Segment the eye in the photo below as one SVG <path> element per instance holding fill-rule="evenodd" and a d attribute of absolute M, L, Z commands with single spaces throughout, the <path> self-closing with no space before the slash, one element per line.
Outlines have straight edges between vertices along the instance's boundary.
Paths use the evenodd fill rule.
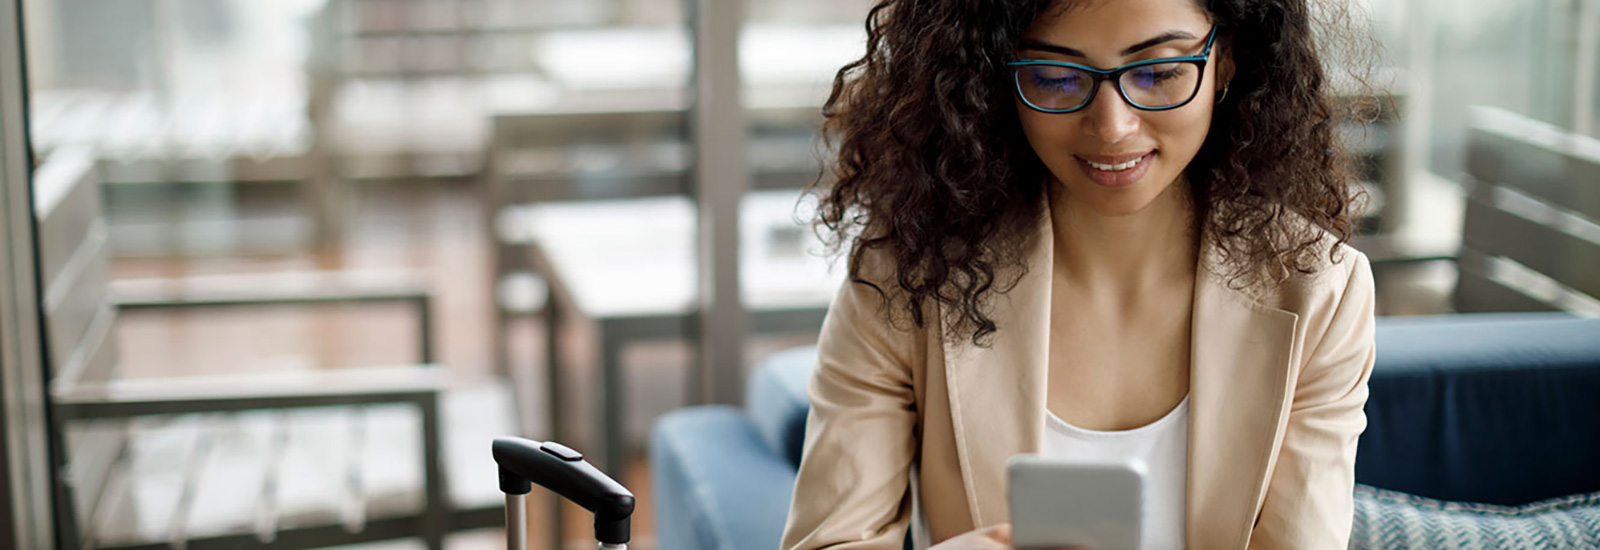
<path fill-rule="evenodd" d="M 1031 87 L 1042 90 L 1052 90 L 1072 92 L 1081 90 L 1086 86 L 1087 76 L 1081 72 L 1069 68 L 1050 66 L 1038 66 L 1027 72 Z"/>
<path fill-rule="evenodd" d="M 1182 78 L 1184 74 L 1184 64 L 1178 63 L 1162 63 L 1137 67 L 1130 71 L 1128 76 L 1131 80 L 1130 84 L 1143 88 L 1153 88 L 1173 81 Z"/>

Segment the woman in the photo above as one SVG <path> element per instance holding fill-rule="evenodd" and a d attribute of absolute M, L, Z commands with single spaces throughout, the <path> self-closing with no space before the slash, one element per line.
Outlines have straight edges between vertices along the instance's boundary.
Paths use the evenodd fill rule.
<path fill-rule="evenodd" d="M 821 220 L 840 244 L 850 243 L 850 281 L 841 288 L 822 331 L 803 456 L 783 548 L 900 548 L 909 526 L 918 545 L 943 550 L 1010 547 L 1004 463 L 1016 453 L 1133 456 L 1149 464 L 1151 490 L 1143 537 L 1148 548 L 1345 548 L 1352 519 L 1353 464 L 1373 357 L 1373 287 L 1366 257 L 1347 246 L 1351 197 L 1305 0 L 884 0 L 871 11 L 867 55 L 840 71 L 824 113 L 839 151 L 835 184 L 821 194 Z"/>

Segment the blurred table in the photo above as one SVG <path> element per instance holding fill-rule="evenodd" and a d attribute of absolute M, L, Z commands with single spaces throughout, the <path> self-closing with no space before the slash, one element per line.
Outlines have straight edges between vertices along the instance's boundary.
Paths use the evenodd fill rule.
<path fill-rule="evenodd" d="M 534 266 L 547 280 L 550 291 L 547 322 L 553 426 L 560 426 L 560 365 L 568 344 L 556 336 L 563 319 L 591 319 L 597 326 L 601 368 L 603 468 L 614 475 L 623 470 L 627 452 L 624 440 L 621 353 L 628 344 L 641 341 L 682 339 L 693 331 L 698 302 L 695 247 L 697 228 L 693 199 L 674 196 L 644 199 L 536 204 L 512 208 L 498 221 L 503 236 L 529 242 Z M 800 203 L 798 190 L 751 192 L 740 202 L 741 294 L 752 334 L 812 333 L 819 329 L 828 304 L 846 274 L 842 260 L 835 266 L 823 255 L 823 246 L 803 220 L 811 218 L 811 202 Z M 700 365 L 690 365 L 691 391 L 699 383 Z"/>

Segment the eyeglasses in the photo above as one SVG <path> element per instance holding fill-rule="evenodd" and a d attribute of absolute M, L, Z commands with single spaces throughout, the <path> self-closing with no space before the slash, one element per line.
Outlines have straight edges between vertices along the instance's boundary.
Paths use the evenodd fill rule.
<path fill-rule="evenodd" d="M 1121 96 L 1134 108 L 1150 111 L 1159 111 L 1179 108 L 1192 101 L 1198 92 L 1216 33 L 1214 25 L 1208 36 L 1204 49 L 1199 55 L 1138 61 L 1108 71 L 1073 63 L 1039 60 L 1021 60 L 1008 63 L 1013 68 L 1016 91 L 1027 106 L 1037 111 L 1048 113 L 1071 113 L 1085 108 L 1095 97 L 1102 81 L 1110 80 Z"/>

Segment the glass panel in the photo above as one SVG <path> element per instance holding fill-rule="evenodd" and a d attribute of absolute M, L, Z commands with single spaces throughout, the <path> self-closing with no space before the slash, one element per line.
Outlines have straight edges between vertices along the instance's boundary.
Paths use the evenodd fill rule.
<path fill-rule="evenodd" d="M 740 219 L 742 298 L 748 310 L 766 320 L 793 327 L 786 331 L 752 330 L 746 348 L 753 359 L 786 346 L 814 343 L 821 315 L 843 276 L 844 261 L 831 262 L 810 226 L 813 198 L 802 198 L 800 190 L 814 183 L 826 186 L 829 182 L 824 172 L 829 156 L 820 135 L 821 109 L 839 69 L 863 55 L 866 37 L 863 22 L 874 2 L 867 0 L 829 0 L 798 2 L 779 0 L 748 0 L 739 43 L 739 65 L 748 133 L 744 154 L 750 171 L 750 191 L 742 200 Z M 769 313 L 776 310 L 791 311 L 787 318 Z"/>
<path fill-rule="evenodd" d="M 320 529 L 328 546 L 370 537 L 374 521 L 393 521 L 397 535 L 438 540 L 434 526 L 483 527 L 499 525 L 494 465 L 480 441 L 518 432 L 594 450 L 602 442 L 591 399 L 568 399 L 563 409 L 535 408 L 583 387 L 531 350 L 561 347 L 549 356 L 593 359 L 594 335 L 543 343 L 545 288 L 566 288 L 538 263 L 511 211 L 526 204 L 683 195 L 691 156 L 683 118 L 692 66 L 682 0 L 19 0 L 26 4 L 31 103 L 47 346 L 56 401 L 62 464 L 71 547 L 170 543 L 246 535 L 269 541 L 292 529 Z M 382 403 L 310 408 L 317 393 L 344 390 L 347 404 L 383 394 Z M 107 395 L 153 394 L 151 409 L 105 402 Z M 269 407 L 238 404 L 239 399 L 282 390 L 292 395 Z M 242 483 L 234 505 L 214 505 L 227 476 Z M 426 459 L 450 452 L 443 481 L 429 477 Z M 425 518 L 448 503 L 460 516 L 435 523 Z M 548 519 L 549 502 L 535 498 L 529 515 Z M 585 528 L 536 531 L 588 539 Z M 437 379 L 442 367 L 458 382 L 445 388 Z M 437 442 L 426 438 L 429 423 L 442 425 Z M 378 393 L 384 384 L 406 385 L 405 391 Z M 425 395 L 442 403 L 431 414 Z"/>
<path fill-rule="evenodd" d="M 1483 105 L 1501 108 L 1560 127 L 1571 128 L 1574 55 L 1574 3 L 1561 0 L 1544 0 L 1511 3 L 1471 0 L 1444 7 L 1434 23 L 1435 59 L 1432 69 L 1434 90 L 1433 129 L 1428 163 L 1435 172 L 1446 175 L 1458 173 L 1464 167 L 1466 127 L 1471 118 L 1466 115 L 1469 105 Z"/>
<path fill-rule="evenodd" d="M 744 215 L 756 219 L 741 219 L 742 232 L 758 232 L 745 238 L 740 260 L 744 271 L 747 302 L 763 301 L 761 296 L 752 296 L 752 288 L 767 288 L 784 276 L 770 266 L 774 253 L 806 264 L 827 265 L 810 227 L 810 200 L 801 202 L 799 190 L 816 182 L 827 185 L 824 167 L 829 159 L 820 139 L 821 109 L 839 69 L 866 52 L 866 31 L 861 27 L 873 3 L 866 0 L 827 0 L 823 2 L 783 2 L 779 0 L 752 0 L 746 3 L 747 17 L 739 41 L 739 71 L 742 77 L 750 138 L 745 147 L 752 193 L 744 202 Z M 788 275 L 805 272 L 812 267 L 798 267 Z"/>

